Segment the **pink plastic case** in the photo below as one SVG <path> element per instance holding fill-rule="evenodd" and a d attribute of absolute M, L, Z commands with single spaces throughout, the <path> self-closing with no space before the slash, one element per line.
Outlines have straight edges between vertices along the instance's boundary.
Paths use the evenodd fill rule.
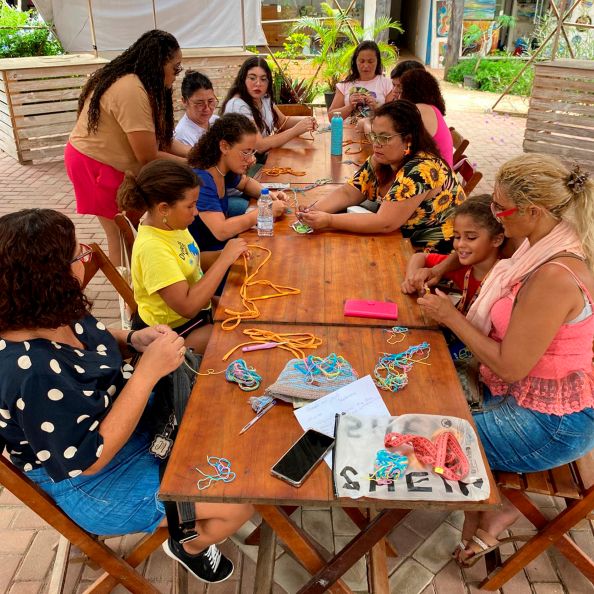
<path fill-rule="evenodd" d="M 344 316 L 371 318 L 396 320 L 398 317 L 398 309 L 396 304 L 391 302 L 385 302 L 369 300 L 360 300 L 350 299 L 345 302 L 344 311 Z"/>

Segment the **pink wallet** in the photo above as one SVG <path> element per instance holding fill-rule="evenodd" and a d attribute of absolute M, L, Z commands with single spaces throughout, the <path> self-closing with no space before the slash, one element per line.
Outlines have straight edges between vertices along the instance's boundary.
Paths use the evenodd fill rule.
<path fill-rule="evenodd" d="M 344 310 L 344 316 L 384 319 L 396 320 L 398 317 L 398 309 L 396 304 L 391 302 L 386 302 L 367 300 L 360 300 L 350 299 L 345 301 Z"/>

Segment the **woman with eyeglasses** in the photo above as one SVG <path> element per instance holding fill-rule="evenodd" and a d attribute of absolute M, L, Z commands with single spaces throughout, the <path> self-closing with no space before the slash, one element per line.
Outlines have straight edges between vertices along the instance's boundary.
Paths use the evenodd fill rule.
<path fill-rule="evenodd" d="M 300 211 L 299 218 L 314 229 L 334 229 L 367 234 L 388 233 L 400 229 L 415 247 L 445 253 L 451 250 L 453 234 L 452 214 L 455 206 L 461 204 L 466 197 L 452 170 L 440 157 L 435 143 L 422 124 L 421 116 L 416 106 L 409 101 L 399 100 L 387 103 L 378 108 L 372 121 L 369 138 L 373 146 L 373 154 L 343 186 L 318 201 L 314 209 Z M 342 212 L 352 206 L 360 205 L 366 199 L 380 205 L 376 213 Z"/>
<path fill-rule="evenodd" d="M 107 237 L 109 259 L 117 266 L 121 264 L 119 230 L 113 220 L 117 212 L 116 193 L 126 171 L 138 172 L 143 165 L 157 158 L 163 158 L 184 161 L 189 148 L 173 138 L 174 121 L 173 116 L 172 87 L 176 77 L 181 71 L 182 54 L 177 41 L 171 34 L 158 30 L 146 32 L 123 53 L 93 73 L 83 88 L 78 103 L 78 118 L 65 149 L 64 157 L 66 170 L 74 188 L 78 214 L 96 215 Z"/>
<path fill-rule="evenodd" d="M 188 162 L 201 179 L 202 185 L 197 204 L 198 213 L 193 223 L 188 227 L 190 232 L 197 242 L 201 250 L 210 251 L 222 249 L 228 240 L 245 231 L 257 224 L 257 210 L 229 218 L 229 190 L 234 188 L 251 198 L 258 198 L 263 188 L 257 181 L 245 174 L 254 161 L 258 136 L 256 127 L 250 119 L 243 115 L 231 113 L 224 115 L 214 123 L 191 150 L 188 156 Z M 273 214 L 275 218 L 282 216 L 286 208 L 284 192 L 278 192 L 273 198 Z"/>
<path fill-rule="evenodd" d="M 453 141 L 451 133 L 444 117 L 446 113 L 445 103 L 437 79 L 424 69 L 413 69 L 404 73 L 399 80 L 401 89 L 400 98 L 415 103 L 420 112 L 424 127 L 433 138 L 441 157 L 453 168 Z"/>
<path fill-rule="evenodd" d="M 317 122 L 313 116 L 284 116 L 275 104 L 271 93 L 272 73 L 265 59 L 255 56 L 246 60 L 241 67 L 223 103 L 221 112 L 225 114 L 234 113 L 244 115 L 253 121 L 257 129 L 257 136 L 255 148 L 258 153 L 263 153 L 273 148 L 280 147 L 290 140 L 307 132 L 311 132 L 317 129 Z"/>
<path fill-rule="evenodd" d="M 328 117 L 331 121 L 334 114 L 338 112 L 343 119 L 353 116 L 365 118 L 372 116 L 374 110 L 385 103 L 394 100 L 393 90 L 390 80 L 384 76 L 380 50 L 376 42 L 367 40 L 360 43 L 355 50 L 352 57 L 350 71 L 345 80 L 337 84 L 334 98 L 328 112 Z"/>
<path fill-rule="evenodd" d="M 425 313 L 454 332 L 481 363 L 480 378 L 483 388 L 483 410 L 473 415 L 490 467 L 504 472 L 535 472 L 550 469 L 575 460 L 594 448 L 594 372 L 592 362 L 594 331 L 593 299 L 594 291 L 594 235 L 591 227 L 594 216 L 594 182 L 576 166 L 569 169 L 553 156 L 541 154 L 525 154 L 508 161 L 497 173 L 491 207 L 494 216 L 501 222 L 506 237 L 524 241 L 511 257 L 496 264 L 484 281 L 477 298 L 465 316 L 454 308 L 448 297 L 439 291 L 418 300 Z M 508 501 L 500 511 L 467 514 L 457 558 L 461 564 L 473 564 L 483 553 L 483 549 L 498 545 L 497 537 L 521 515 Z"/>
<path fill-rule="evenodd" d="M 90 314 L 91 305 L 81 289 L 85 260 L 92 256 L 89 250 L 78 243 L 72 221 L 61 213 L 47 209 L 28 209 L 0 217 L 0 367 L 0 433 L 12 461 L 27 477 L 41 487 L 72 520 L 92 534 L 115 535 L 153 531 L 166 524 L 164 507 L 158 498 L 161 460 L 150 453 L 149 398 L 157 381 L 183 363 L 185 349 L 183 339 L 164 324 L 132 332 L 108 328 Z M 199 503 L 196 507 L 198 538 L 182 545 L 171 539 L 163 546 L 167 554 L 187 566 L 201 581 L 218 582 L 228 578 L 233 571 L 232 561 L 221 555 L 215 544 L 234 533 L 254 512 L 249 505 Z M 143 354 L 135 368 L 123 361 L 133 349 Z"/>

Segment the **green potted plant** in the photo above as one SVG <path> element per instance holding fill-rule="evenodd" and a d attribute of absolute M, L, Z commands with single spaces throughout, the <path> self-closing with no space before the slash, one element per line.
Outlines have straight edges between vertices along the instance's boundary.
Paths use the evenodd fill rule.
<path fill-rule="evenodd" d="M 377 41 L 382 57 L 382 61 L 385 69 L 389 70 L 397 60 L 398 52 L 396 48 L 383 41 L 378 41 L 379 35 L 384 31 L 391 29 L 403 32 L 400 23 L 387 17 L 379 18 L 372 27 L 364 29 L 358 21 L 350 18 L 342 12 L 334 9 L 327 2 L 321 2 L 321 9 L 325 15 L 322 19 L 309 16 L 302 17 L 293 25 L 292 32 L 311 31 L 318 51 L 309 58 L 312 63 L 317 66 L 317 73 L 321 74 L 325 84 L 325 96 L 327 107 L 331 103 L 336 87 L 336 83 L 345 77 L 349 69 L 352 56 L 358 44 L 365 39 L 372 39 Z M 313 85 L 315 77 L 309 83 Z"/>
<path fill-rule="evenodd" d="M 490 23 L 487 29 L 483 29 L 475 23 L 471 24 L 465 31 L 463 37 L 463 47 L 465 51 L 476 49 L 476 62 L 472 74 L 464 75 L 463 84 L 465 88 L 477 89 L 479 86 L 476 79 L 476 74 L 478 70 L 481 60 L 491 52 L 493 44 L 494 33 L 503 27 L 510 27 L 514 26 L 516 21 L 514 17 L 500 14 L 498 18 Z"/>

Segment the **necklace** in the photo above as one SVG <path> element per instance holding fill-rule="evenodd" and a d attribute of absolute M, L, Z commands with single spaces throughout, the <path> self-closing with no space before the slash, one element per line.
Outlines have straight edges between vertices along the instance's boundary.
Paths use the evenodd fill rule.
<path fill-rule="evenodd" d="M 217 165 L 214 165 L 215 170 L 220 174 L 222 178 L 225 178 L 225 174 L 222 173 L 220 169 L 219 169 Z"/>
<path fill-rule="evenodd" d="M 481 289 L 483 285 L 496 263 L 500 261 L 497 259 L 493 265 L 489 270 L 480 283 L 475 293 L 469 301 L 469 303 L 466 303 L 468 296 L 468 292 L 470 277 L 472 273 L 472 266 L 465 274 L 464 279 L 463 290 L 461 298 L 456 307 L 460 311 L 465 314 L 474 302 L 478 296 Z"/>

